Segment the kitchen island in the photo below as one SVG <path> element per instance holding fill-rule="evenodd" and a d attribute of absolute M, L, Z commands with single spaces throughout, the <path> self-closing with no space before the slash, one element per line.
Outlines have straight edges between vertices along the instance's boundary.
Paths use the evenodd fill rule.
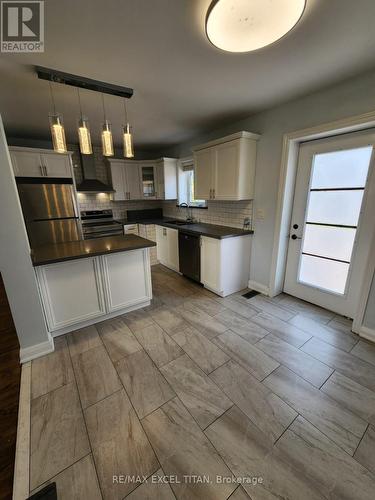
<path fill-rule="evenodd" d="M 149 305 L 152 294 L 149 248 L 155 246 L 155 242 L 133 235 L 120 235 L 89 240 L 77 241 L 45 245 L 33 249 L 31 256 L 36 274 L 48 329 L 54 337 Z"/>

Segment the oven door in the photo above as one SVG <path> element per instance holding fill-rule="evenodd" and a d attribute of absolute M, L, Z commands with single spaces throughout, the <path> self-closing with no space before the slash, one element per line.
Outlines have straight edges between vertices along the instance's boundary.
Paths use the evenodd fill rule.
<path fill-rule="evenodd" d="M 107 236 L 122 235 L 123 231 L 122 226 L 116 223 L 114 224 L 90 225 L 83 226 L 83 233 L 84 239 L 89 239 L 103 237 Z"/>

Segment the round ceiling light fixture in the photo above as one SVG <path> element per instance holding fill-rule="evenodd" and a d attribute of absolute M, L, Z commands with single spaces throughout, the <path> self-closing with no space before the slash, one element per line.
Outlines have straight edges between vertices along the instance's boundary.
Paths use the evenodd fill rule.
<path fill-rule="evenodd" d="M 250 52 L 266 46 L 280 39 L 294 27 L 300 19 L 305 9 L 306 0 L 214 0 L 209 7 L 206 18 L 206 33 L 208 38 L 213 45 L 223 50 L 231 52 Z"/>

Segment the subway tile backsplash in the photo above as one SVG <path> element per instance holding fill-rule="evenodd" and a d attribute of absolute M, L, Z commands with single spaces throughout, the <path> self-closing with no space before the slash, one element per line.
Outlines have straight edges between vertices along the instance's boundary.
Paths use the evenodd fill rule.
<path fill-rule="evenodd" d="M 112 209 L 115 218 L 125 218 L 127 210 L 136 210 L 156 208 L 162 207 L 164 216 L 179 218 L 186 218 L 186 208 L 180 208 L 176 206 L 176 200 L 168 201 L 149 200 L 125 201 L 114 201 L 110 200 L 110 195 L 104 193 L 96 194 L 92 194 L 78 193 L 78 201 L 80 210 L 97 210 Z M 242 228 L 244 219 L 248 218 L 252 221 L 252 200 L 240 201 L 208 201 L 208 209 L 192 209 L 194 218 L 202 222 L 233 227 Z M 93 147 L 94 153 L 97 178 L 105 183 L 111 184 L 109 172 L 109 167 L 105 158 L 102 156 L 100 147 Z M 73 152 L 73 160 L 75 179 L 77 184 L 81 182 L 82 178 L 82 173 L 80 157 L 78 145 L 69 145 L 69 150 Z"/>

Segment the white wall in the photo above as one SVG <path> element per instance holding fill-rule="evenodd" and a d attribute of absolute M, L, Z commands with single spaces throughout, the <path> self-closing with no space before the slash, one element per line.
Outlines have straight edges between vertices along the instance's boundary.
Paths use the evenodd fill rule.
<path fill-rule="evenodd" d="M 36 279 L 31 260 L 28 240 L 13 174 L 2 121 L 0 116 L 0 212 L 1 216 L 0 233 L 0 268 L 21 348 L 21 356 L 30 351 L 30 347 L 42 344 L 41 349 L 45 351 L 53 349 L 53 343 L 47 332 L 38 292 Z"/>
<path fill-rule="evenodd" d="M 252 116 L 248 118 L 228 125 L 205 135 L 200 135 L 187 143 L 168 151 L 169 155 L 183 157 L 191 154 L 191 147 L 198 144 L 241 130 L 262 134 L 258 144 L 254 206 L 254 225 L 255 233 L 253 238 L 252 257 L 250 273 L 250 279 L 267 287 L 269 286 L 271 261 L 275 223 L 277 195 L 280 171 L 282 140 L 283 134 L 375 110 L 375 71 L 348 80 L 337 85 Z M 257 220 L 256 213 L 259 208 L 263 209 L 266 217 L 263 221 Z M 372 289 L 375 297 L 375 285 Z"/>

